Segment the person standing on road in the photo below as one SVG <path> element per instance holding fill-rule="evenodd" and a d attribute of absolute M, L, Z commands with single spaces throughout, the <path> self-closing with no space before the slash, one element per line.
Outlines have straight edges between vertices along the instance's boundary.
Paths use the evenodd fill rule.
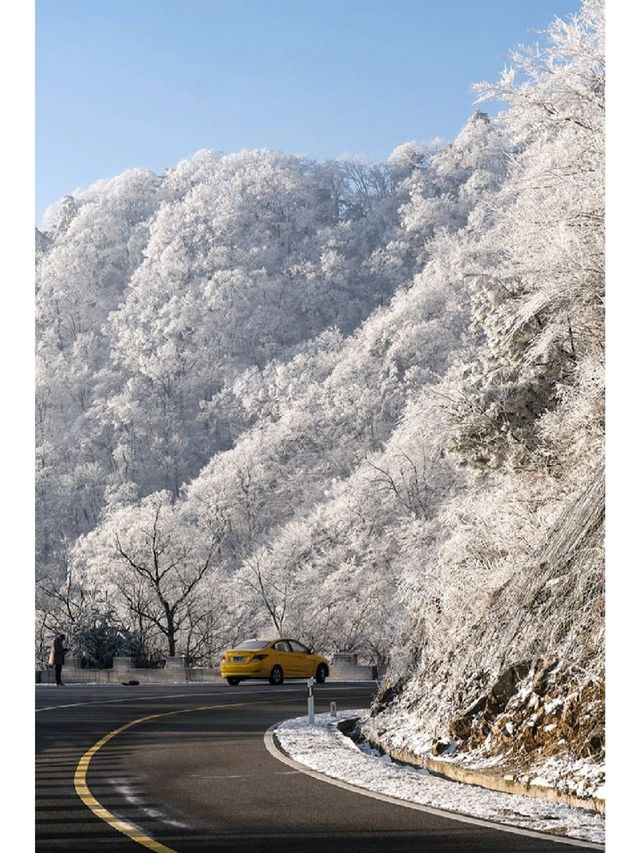
<path fill-rule="evenodd" d="M 49 664 L 54 666 L 56 686 L 64 686 L 61 676 L 62 671 L 62 667 L 64 664 L 65 654 L 68 649 L 64 647 L 65 635 L 61 633 L 54 638 L 51 644 L 51 648 L 49 658 Z"/>

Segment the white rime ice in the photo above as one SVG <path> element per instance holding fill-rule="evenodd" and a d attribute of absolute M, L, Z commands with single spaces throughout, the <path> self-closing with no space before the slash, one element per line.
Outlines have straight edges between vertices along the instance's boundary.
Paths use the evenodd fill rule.
<path fill-rule="evenodd" d="M 603 787 L 604 737 L 603 441 L 604 429 L 604 33 L 602 0 L 584 0 L 578 15 L 553 22 L 534 48 L 518 48 L 498 82 L 477 85 L 478 98 L 503 101 L 500 115 L 474 112 L 453 142 L 405 142 L 376 166 L 349 157 L 322 163 L 267 150 L 200 151 L 161 174 L 135 169 L 67 196 L 51 210 L 37 239 L 37 591 L 36 658 L 43 664 L 52 632 L 63 629 L 74 652 L 101 666 L 123 653 L 151 663 L 173 653 L 207 666 L 243 636 L 285 634 L 325 653 L 348 652 L 387 669 L 368 726 L 380 741 L 426 754 L 446 749 L 462 762 L 491 762 L 516 775 L 543 777 L 560 789 L 591 797 Z"/>

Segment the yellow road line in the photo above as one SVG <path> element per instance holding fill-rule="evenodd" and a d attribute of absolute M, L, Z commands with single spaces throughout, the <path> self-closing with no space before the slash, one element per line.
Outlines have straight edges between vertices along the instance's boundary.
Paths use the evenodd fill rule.
<path fill-rule="evenodd" d="M 82 756 L 76 768 L 74 776 L 74 784 L 76 792 L 82 801 L 96 816 L 104 821 L 113 828 L 127 836 L 133 841 L 157 853 L 178 853 L 171 848 L 142 833 L 140 829 L 134 825 L 118 818 L 101 804 L 93 795 L 87 784 L 87 775 L 91 761 L 97 752 L 115 737 L 130 728 L 153 719 L 191 712 L 209 710 L 220 708 L 230 708 L 253 703 L 239 703 L 211 705 L 159 713 L 145 716 L 129 722 L 105 735 Z"/>

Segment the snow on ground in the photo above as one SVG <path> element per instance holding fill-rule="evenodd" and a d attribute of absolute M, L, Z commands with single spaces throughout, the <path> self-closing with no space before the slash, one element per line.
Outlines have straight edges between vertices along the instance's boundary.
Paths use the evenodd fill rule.
<path fill-rule="evenodd" d="M 316 725 L 310 726 L 305 716 L 283 722 L 275 730 L 277 740 L 289 756 L 309 768 L 355 786 L 411 802 L 522 828 L 604 844 L 604 817 L 598 813 L 530 797 L 492 791 L 475 786 L 450 781 L 431 775 L 428 771 L 395 764 L 388 756 L 380 756 L 370 748 L 362 749 L 337 729 L 337 721 L 367 715 L 366 709 L 339 713 L 336 721 L 327 714 L 316 714 Z"/>

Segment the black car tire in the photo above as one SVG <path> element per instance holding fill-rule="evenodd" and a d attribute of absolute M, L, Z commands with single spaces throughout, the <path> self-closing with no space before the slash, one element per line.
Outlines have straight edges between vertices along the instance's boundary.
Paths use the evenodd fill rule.
<path fill-rule="evenodd" d="M 233 686 L 237 686 L 240 682 L 240 678 L 236 677 L 227 677 L 227 681 L 229 685 Z"/>
<path fill-rule="evenodd" d="M 320 664 L 317 668 L 316 672 L 315 679 L 318 684 L 324 683 L 329 674 L 327 666 L 324 664 Z"/>
<path fill-rule="evenodd" d="M 284 674 L 281 666 L 275 665 L 272 669 L 269 678 L 269 682 L 274 685 L 278 685 L 284 683 Z"/>

